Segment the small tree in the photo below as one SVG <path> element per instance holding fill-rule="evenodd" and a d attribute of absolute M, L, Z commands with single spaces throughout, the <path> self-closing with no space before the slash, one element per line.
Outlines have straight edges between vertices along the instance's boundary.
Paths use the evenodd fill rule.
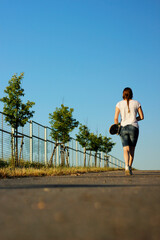
<path fill-rule="evenodd" d="M 74 129 L 74 128 L 78 126 L 79 122 L 75 120 L 72 116 L 74 110 L 75 109 L 66 107 L 62 104 L 60 108 L 56 108 L 56 111 L 51 114 L 50 112 L 49 116 L 51 127 L 51 133 L 50 135 L 56 143 L 57 142 L 59 141 L 61 145 L 61 166 L 64 166 L 65 164 L 64 152 L 65 150 L 65 144 L 70 141 L 71 137 L 70 136 L 70 131 L 71 133 Z M 68 161 L 67 164 L 68 166 Z"/>
<path fill-rule="evenodd" d="M 94 151 L 95 153 L 95 168 L 97 165 L 97 154 L 99 150 L 100 152 L 103 142 L 102 136 L 100 133 L 99 136 L 93 133 L 91 133 L 89 137 L 89 145 L 88 149 L 91 151 Z"/>
<path fill-rule="evenodd" d="M 24 94 L 24 90 L 25 89 L 21 88 L 21 82 L 24 76 L 24 73 L 21 73 L 18 77 L 17 74 L 16 74 L 12 76 L 11 80 L 9 80 L 8 84 L 9 84 L 4 91 L 5 92 L 7 96 L 0 99 L 4 104 L 3 112 L 6 114 L 5 119 L 6 123 L 7 121 L 15 131 L 14 138 L 16 140 L 15 149 L 15 159 L 14 163 L 17 167 L 18 163 L 18 128 L 19 126 L 23 127 L 30 118 L 33 117 L 34 111 L 30 111 L 30 108 L 36 103 L 28 101 L 27 100 L 27 104 L 23 103 L 21 98 L 26 94 Z"/>
<path fill-rule="evenodd" d="M 84 167 L 86 167 L 86 148 L 88 147 L 90 134 L 89 130 L 87 126 L 81 124 L 79 128 L 79 132 L 80 133 L 76 134 L 76 139 L 84 149 Z"/>
<path fill-rule="evenodd" d="M 111 140 L 111 138 L 108 138 L 104 136 L 102 139 L 103 142 L 102 143 L 101 151 L 105 153 L 105 157 L 107 162 L 107 167 L 108 165 L 108 154 L 112 149 L 115 144 L 115 142 L 114 144 Z"/>
<path fill-rule="evenodd" d="M 100 135 L 102 134 L 97 135 L 93 133 L 91 133 L 89 137 L 89 143 L 88 148 L 90 151 L 94 151 L 95 153 L 95 168 L 97 165 L 97 155 L 98 151 L 100 151 L 106 153 L 106 159 L 107 157 L 108 152 L 110 152 L 115 144 L 116 143 L 111 142 L 111 138 L 107 138 L 107 137 Z"/>

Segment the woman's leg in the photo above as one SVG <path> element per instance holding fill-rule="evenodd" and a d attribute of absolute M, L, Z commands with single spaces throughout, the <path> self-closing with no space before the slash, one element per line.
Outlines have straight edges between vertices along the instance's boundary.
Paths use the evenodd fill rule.
<path fill-rule="evenodd" d="M 125 162 L 125 175 L 128 175 L 126 176 L 131 175 L 130 167 L 129 167 L 130 153 L 130 147 L 128 146 L 124 146 L 126 147 L 123 147 L 124 158 Z"/>
<path fill-rule="evenodd" d="M 132 175 L 132 165 L 134 157 L 134 155 L 135 147 L 131 146 L 127 146 L 123 147 L 124 158 L 125 162 L 125 169 L 126 175 Z"/>
<path fill-rule="evenodd" d="M 123 151 L 125 163 L 126 169 L 128 165 L 129 166 L 130 150 L 130 147 L 128 146 L 124 146 L 123 149 Z"/>
<path fill-rule="evenodd" d="M 139 133 L 139 129 L 131 125 L 130 127 L 129 125 L 129 131 L 130 143 L 132 143 L 128 145 L 130 145 L 129 150 L 129 165 L 131 168 L 133 163 L 134 157 L 135 147 L 138 139 Z"/>
<path fill-rule="evenodd" d="M 133 163 L 134 157 L 135 147 L 134 146 L 130 146 L 129 149 L 129 165 L 131 168 Z"/>

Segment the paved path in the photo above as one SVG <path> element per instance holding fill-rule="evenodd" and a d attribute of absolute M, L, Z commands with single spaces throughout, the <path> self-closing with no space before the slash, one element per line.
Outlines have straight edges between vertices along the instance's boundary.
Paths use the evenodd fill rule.
<path fill-rule="evenodd" d="M 160 240 L 160 171 L 135 171 L 133 176 L 126 177 L 122 171 L 113 172 L 85 174 L 78 176 L 46 177 L 36 178 L 4 179 L 0 179 L 0 239 L 3 240 L 95 240 Z"/>

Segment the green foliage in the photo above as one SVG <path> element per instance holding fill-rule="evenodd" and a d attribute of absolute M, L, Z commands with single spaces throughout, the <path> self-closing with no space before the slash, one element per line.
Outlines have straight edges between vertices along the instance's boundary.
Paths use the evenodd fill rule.
<path fill-rule="evenodd" d="M 100 152 L 103 144 L 103 139 L 101 134 L 99 134 L 99 136 L 93 133 L 91 133 L 89 137 L 89 145 L 88 149 L 92 151 L 98 152 L 99 150 Z"/>
<path fill-rule="evenodd" d="M 0 160 L 0 168 L 4 167 L 8 167 L 9 165 L 9 163 L 8 162 L 1 159 Z"/>
<path fill-rule="evenodd" d="M 97 152 L 100 151 L 107 153 L 110 152 L 115 144 L 111 140 L 111 138 L 107 138 L 106 136 L 102 136 L 100 133 L 99 136 L 93 133 L 90 133 L 88 127 L 84 125 L 80 124 L 79 131 L 78 135 L 77 133 L 76 135 L 76 139 L 80 144 L 80 145 L 88 150 Z"/>
<path fill-rule="evenodd" d="M 47 166 L 43 163 L 36 162 L 32 162 L 32 163 L 28 161 L 21 160 L 19 167 L 20 168 L 36 168 L 38 169 L 46 167 Z M 8 167 L 12 168 L 13 167 L 12 163 L 12 159 L 4 160 L 0 159 L 0 168 L 4 168 Z"/>
<path fill-rule="evenodd" d="M 101 134 L 97 135 L 93 133 L 90 133 L 89 136 L 89 141 L 87 146 L 87 150 L 94 151 L 95 153 L 95 168 L 97 164 L 97 153 L 100 152 L 105 152 L 106 154 L 111 151 L 111 150 L 115 144 L 115 143 L 110 142 L 111 138 L 103 137 Z"/>
<path fill-rule="evenodd" d="M 22 160 L 20 164 L 20 167 L 27 168 L 35 168 L 40 169 L 46 167 L 44 163 L 34 162 L 30 163 L 32 162 Z"/>
<path fill-rule="evenodd" d="M 21 88 L 21 82 L 24 76 L 24 73 L 21 73 L 20 76 L 17 76 L 16 74 L 12 76 L 11 80 L 9 80 L 8 84 L 9 84 L 4 91 L 5 92 L 7 96 L 4 97 L 0 99 L 0 101 L 4 103 L 4 106 L 3 111 L 6 115 L 5 119 L 12 127 L 16 129 L 20 126 L 22 126 L 23 127 L 30 118 L 33 117 L 34 111 L 30 111 L 29 109 L 36 103 L 28 101 L 27 102 L 26 104 L 23 103 L 21 98 L 24 96 L 24 90 L 25 89 Z"/>
<path fill-rule="evenodd" d="M 19 126 L 23 127 L 26 123 L 33 115 L 34 111 L 30 111 L 30 108 L 36 103 L 28 101 L 25 105 L 22 101 L 22 97 L 24 96 L 24 90 L 21 86 L 21 82 L 23 78 L 24 74 L 25 73 L 21 73 L 18 77 L 16 74 L 12 76 L 11 80 L 9 80 L 8 85 L 4 91 L 6 94 L 6 96 L 0 99 L 0 101 L 4 103 L 4 106 L 3 111 L 5 114 L 5 121 L 9 123 L 16 131 L 16 135 L 12 136 L 17 139 L 16 140 L 15 149 L 16 149 L 15 154 L 15 161 L 12 155 L 13 164 L 16 164 L 18 167 L 18 128 Z"/>
<path fill-rule="evenodd" d="M 76 133 L 76 139 L 80 144 L 81 146 L 86 148 L 87 147 L 89 143 L 90 133 L 88 127 L 84 125 L 80 124 L 79 131 L 77 135 Z"/>
<path fill-rule="evenodd" d="M 66 107 L 62 104 L 60 108 L 56 108 L 56 111 L 51 114 L 50 112 L 49 116 L 51 127 L 51 136 L 55 141 L 59 141 L 63 143 L 64 144 L 70 141 L 70 135 L 69 135 L 74 129 L 74 128 L 78 126 L 79 122 L 75 120 L 72 116 L 74 110 L 75 109 Z"/>
<path fill-rule="evenodd" d="M 78 135 L 77 133 L 76 135 L 76 139 L 84 149 L 84 168 L 86 165 L 86 148 L 88 147 L 90 134 L 88 127 L 84 125 L 80 124 L 79 131 Z"/>
<path fill-rule="evenodd" d="M 102 136 L 102 141 L 103 141 L 101 149 L 102 152 L 109 153 L 112 149 L 115 144 L 115 142 L 114 144 L 111 140 L 111 138 L 108 138 L 104 136 L 103 138 Z"/>

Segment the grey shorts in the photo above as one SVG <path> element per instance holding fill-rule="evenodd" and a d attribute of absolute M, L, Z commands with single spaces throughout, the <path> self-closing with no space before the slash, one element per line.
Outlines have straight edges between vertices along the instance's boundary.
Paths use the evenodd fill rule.
<path fill-rule="evenodd" d="M 120 134 L 121 139 L 123 147 L 128 146 L 134 146 L 134 147 L 136 146 L 139 134 L 139 130 L 138 128 L 133 126 L 134 125 L 126 125 L 128 126 L 121 127 Z"/>

